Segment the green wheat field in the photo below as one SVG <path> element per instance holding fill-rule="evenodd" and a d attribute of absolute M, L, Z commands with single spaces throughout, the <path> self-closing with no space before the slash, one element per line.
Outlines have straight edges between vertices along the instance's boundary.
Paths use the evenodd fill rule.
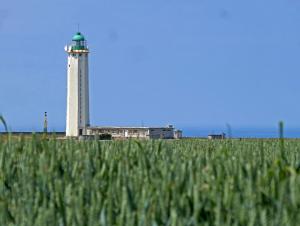
<path fill-rule="evenodd" d="M 34 135 L 30 137 L 22 137 L 2 136 L 0 140 L 0 226 L 15 226 L 69 226 L 73 225 L 88 226 L 100 225 L 107 226 L 161 226 L 216 225 L 220 226 L 235 225 L 243 226 L 248 225 L 300 225 L 300 140 L 275 139 L 271 140 L 236 140 L 232 139 L 215 141 L 192 139 L 161 141 L 84 141 L 49 139 Z"/>

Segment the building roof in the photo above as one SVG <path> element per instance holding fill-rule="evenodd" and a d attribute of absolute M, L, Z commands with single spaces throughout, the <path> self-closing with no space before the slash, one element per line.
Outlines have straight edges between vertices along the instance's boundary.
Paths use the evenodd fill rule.
<path fill-rule="evenodd" d="M 83 35 L 79 32 L 78 32 L 73 36 L 72 41 L 85 41 L 85 39 Z"/>
<path fill-rule="evenodd" d="M 167 127 L 127 127 L 123 126 L 125 127 L 109 126 L 92 126 L 87 128 L 88 129 L 175 129 L 172 127 L 173 128 Z"/>

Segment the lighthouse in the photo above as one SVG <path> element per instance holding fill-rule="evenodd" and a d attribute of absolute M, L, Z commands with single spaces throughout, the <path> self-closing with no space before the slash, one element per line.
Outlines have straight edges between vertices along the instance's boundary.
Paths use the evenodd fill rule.
<path fill-rule="evenodd" d="M 78 31 L 72 38 L 72 44 L 65 47 L 65 51 L 66 51 L 68 55 L 67 76 L 67 104 L 66 127 L 66 136 L 73 137 L 81 136 L 82 135 L 86 135 L 89 124 L 89 85 L 88 72 L 89 74 L 88 65 L 88 58 L 89 50 L 84 36 Z"/>

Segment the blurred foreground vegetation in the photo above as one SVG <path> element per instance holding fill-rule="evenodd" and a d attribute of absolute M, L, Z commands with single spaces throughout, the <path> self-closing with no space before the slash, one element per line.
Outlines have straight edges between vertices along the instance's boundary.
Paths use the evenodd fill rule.
<path fill-rule="evenodd" d="M 126 226 L 193 225 L 299 225 L 300 219 L 300 140 L 226 140 L 218 141 L 196 140 L 144 141 L 85 141 L 46 139 L 39 135 L 29 138 L 2 136 L 0 140 L 0 225 L 37 226 L 101 225 L 105 226 L 122 225 Z"/>

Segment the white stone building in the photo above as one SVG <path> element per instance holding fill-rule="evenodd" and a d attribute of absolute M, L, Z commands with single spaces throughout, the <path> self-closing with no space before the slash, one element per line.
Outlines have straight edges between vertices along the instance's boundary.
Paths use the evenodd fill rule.
<path fill-rule="evenodd" d="M 226 139 L 226 134 L 224 133 L 220 134 L 209 134 L 208 137 L 209 140 L 220 139 Z"/>
<path fill-rule="evenodd" d="M 111 135 L 113 139 L 125 139 L 129 138 L 150 139 L 173 139 L 175 134 L 174 133 L 174 129 L 171 125 L 166 127 L 91 127 L 87 128 L 87 135 L 94 135 L 92 136 L 109 134 Z"/>
<path fill-rule="evenodd" d="M 183 137 L 183 133 L 182 130 L 174 130 L 174 139 L 181 139 Z"/>
<path fill-rule="evenodd" d="M 173 126 L 161 127 L 94 127 L 90 126 L 89 111 L 89 81 L 88 58 L 89 50 L 84 36 L 79 31 L 72 38 L 73 43 L 64 48 L 68 55 L 67 78 L 67 106 L 66 129 L 66 137 L 93 136 L 105 134 L 105 135 L 109 134 L 113 139 L 135 138 L 148 139 L 166 139 L 181 138 L 182 133 L 174 130 Z"/>

